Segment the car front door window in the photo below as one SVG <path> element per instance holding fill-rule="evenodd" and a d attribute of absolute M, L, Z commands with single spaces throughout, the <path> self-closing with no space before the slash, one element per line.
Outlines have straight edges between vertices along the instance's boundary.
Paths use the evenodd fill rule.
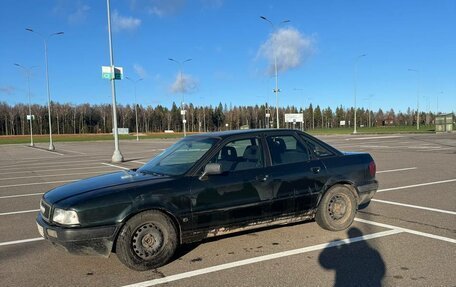
<path fill-rule="evenodd" d="M 251 169 L 260 168 L 264 167 L 264 159 L 262 149 L 258 138 L 246 138 L 248 139 L 243 139 L 231 141 L 221 148 L 219 152 L 212 158 L 210 162 L 215 163 L 220 163 L 223 172 L 228 172 L 246 170 Z"/>

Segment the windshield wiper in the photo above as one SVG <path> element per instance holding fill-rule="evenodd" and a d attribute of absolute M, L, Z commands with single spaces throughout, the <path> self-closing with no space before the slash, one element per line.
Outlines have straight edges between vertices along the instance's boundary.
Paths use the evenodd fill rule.
<path fill-rule="evenodd" d="M 152 175 L 157 176 L 167 176 L 166 174 L 162 173 L 155 172 L 147 170 L 146 171 L 140 170 L 138 170 L 136 171 L 142 174 Z"/>
<path fill-rule="evenodd" d="M 167 175 L 163 173 L 151 172 L 153 175 L 160 176 L 167 176 Z"/>

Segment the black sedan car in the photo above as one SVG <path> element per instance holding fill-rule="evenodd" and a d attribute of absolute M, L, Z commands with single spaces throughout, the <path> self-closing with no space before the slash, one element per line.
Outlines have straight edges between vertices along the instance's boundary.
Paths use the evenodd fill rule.
<path fill-rule="evenodd" d="M 189 136 L 179 141 L 138 169 L 112 173 L 86 179 L 55 188 L 44 195 L 41 201 L 37 223 L 40 234 L 55 245 L 75 254 L 108 256 L 114 251 L 122 263 L 134 270 L 144 270 L 156 268 L 168 262 L 180 244 L 198 241 L 208 237 L 269 225 L 289 223 L 314 219 L 324 229 L 336 231 L 348 228 L 353 222 L 357 209 L 368 204 L 378 188 L 378 184 L 375 178 L 376 166 L 371 156 L 366 153 L 348 153 L 342 152 L 307 134 L 296 130 L 270 129 L 221 132 Z"/>

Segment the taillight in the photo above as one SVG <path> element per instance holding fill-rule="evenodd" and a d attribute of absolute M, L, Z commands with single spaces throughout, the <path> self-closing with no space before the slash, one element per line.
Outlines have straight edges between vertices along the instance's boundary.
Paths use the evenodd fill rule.
<path fill-rule="evenodd" d="M 371 161 L 369 164 L 368 169 L 371 176 L 371 177 L 375 177 L 376 170 L 376 166 L 374 161 Z"/>

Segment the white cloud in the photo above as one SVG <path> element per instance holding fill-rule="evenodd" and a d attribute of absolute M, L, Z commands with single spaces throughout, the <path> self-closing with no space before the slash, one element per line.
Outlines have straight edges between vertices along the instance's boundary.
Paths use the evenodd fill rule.
<path fill-rule="evenodd" d="M 148 74 L 146 70 L 142 66 L 138 64 L 134 64 L 133 67 L 135 73 L 141 78 L 147 78 Z"/>
<path fill-rule="evenodd" d="M 4 86 L 1 86 L 0 89 L 0 93 L 3 93 L 7 95 L 11 95 L 14 94 L 14 93 L 16 89 L 15 87 L 8 85 Z"/>
<path fill-rule="evenodd" d="M 52 9 L 52 12 L 59 17 L 66 19 L 69 24 L 72 25 L 84 23 L 87 19 L 89 12 L 91 9 L 90 5 L 84 3 L 85 1 L 80 0 L 76 1 L 60 0 L 55 0 L 55 3 Z"/>
<path fill-rule="evenodd" d="M 175 80 L 171 86 L 171 91 L 174 93 L 191 93 L 197 90 L 198 86 L 198 83 L 191 75 L 185 74 L 180 75 L 180 73 L 178 73 Z"/>
<path fill-rule="evenodd" d="M 137 10 L 144 11 L 149 14 L 160 17 L 168 16 L 174 14 L 178 12 L 185 6 L 186 0 L 131 0 L 131 5 L 132 9 Z"/>
<path fill-rule="evenodd" d="M 258 51 L 257 55 L 266 58 L 269 63 L 268 72 L 273 75 L 274 71 L 274 63 L 276 57 L 277 59 L 277 66 L 279 71 L 283 72 L 299 66 L 309 58 L 314 53 L 314 42 L 313 38 L 304 36 L 295 28 L 290 27 L 288 28 L 282 28 L 271 34 L 266 42 L 262 44 Z"/>
<path fill-rule="evenodd" d="M 112 15 L 112 21 L 113 29 L 114 31 L 127 30 L 134 30 L 140 26 L 141 24 L 141 19 L 135 18 L 134 17 L 122 16 L 119 14 L 117 10 L 115 10 Z"/>
<path fill-rule="evenodd" d="M 222 7 L 224 3 L 224 0 L 200 0 L 203 6 L 203 7 L 213 9 L 218 9 Z"/>
<path fill-rule="evenodd" d="M 76 24 L 84 22 L 87 18 L 88 13 L 90 10 L 91 9 L 90 6 L 80 3 L 82 2 L 77 2 L 77 5 L 74 12 L 70 13 L 68 16 L 68 22 L 71 24 Z"/>

